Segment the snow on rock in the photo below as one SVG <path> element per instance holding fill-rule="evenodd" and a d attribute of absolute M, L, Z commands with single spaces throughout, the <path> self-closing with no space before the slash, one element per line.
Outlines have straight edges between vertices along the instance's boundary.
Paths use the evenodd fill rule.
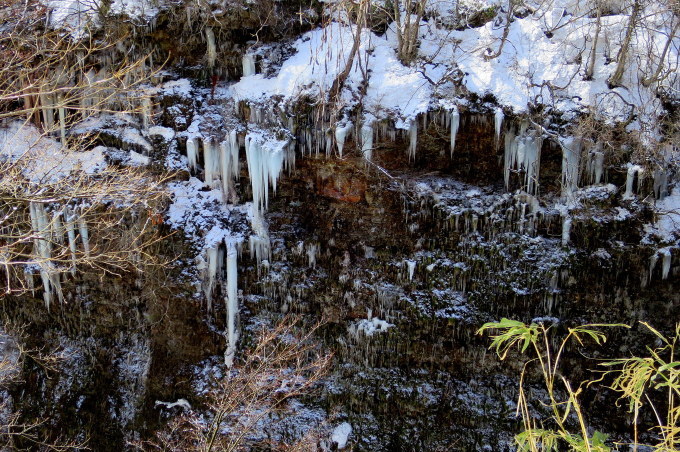
<path fill-rule="evenodd" d="M 165 402 L 156 400 L 154 406 L 157 407 L 161 406 L 168 410 L 177 407 L 184 409 L 182 410 L 190 411 L 192 408 L 189 402 L 185 398 L 181 398 L 174 402 Z"/>
<path fill-rule="evenodd" d="M 347 445 L 348 440 L 353 428 L 351 426 L 348 422 L 343 422 L 334 429 L 331 435 L 332 442 L 336 444 L 338 450 L 344 449 Z"/>
<path fill-rule="evenodd" d="M 168 223 L 174 228 L 182 230 L 187 238 L 201 249 L 211 248 L 223 241 L 230 240 L 241 241 L 250 230 L 248 216 L 251 203 L 237 206 L 229 206 L 224 203 L 222 191 L 218 189 L 209 190 L 204 183 L 193 177 L 186 181 L 171 182 L 168 187 L 173 200 L 168 210 Z"/>
<path fill-rule="evenodd" d="M 89 151 L 76 152 L 64 149 L 60 143 L 42 133 L 32 125 L 18 121 L 10 123 L 8 127 L 0 127 L 0 157 L 6 157 L 13 161 L 21 160 L 25 162 L 24 176 L 31 181 L 41 184 L 60 181 L 68 177 L 72 171 L 78 169 L 90 175 L 100 172 L 107 167 L 104 154 L 106 148 L 99 146 Z"/>
<path fill-rule="evenodd" d="M 175 136 L 175 131 L 171 128 L 160 126 L 153 126 L 148 129 L 148 136 L 160 136 L 167 142 L 173 140 Z"/>
<path fill-rule="evenodd" d="M 371 319 L 362 319 L 355 323 L 348 325 L 348 331 L 353 337 L 358 337 L 360 333 L 366 336 L 372 336 L 377 333 L 385 332 L 390 328 L 395 325 L 375 317 Z"/>
<path fill-rule="evenodd" d="M 656 209 L 659 213 L 657 221 L 652 229 L 661 237 L 663 242 L 672 242 L 677 241 L 680 237 L 680 186 L 675 185 L 670 194 L 662 200 L 656 203 Z"/>

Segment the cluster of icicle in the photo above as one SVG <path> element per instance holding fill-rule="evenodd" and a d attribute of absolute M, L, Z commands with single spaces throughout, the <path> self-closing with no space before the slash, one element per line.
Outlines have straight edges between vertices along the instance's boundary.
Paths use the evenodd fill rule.
<path fill-rule="evenodd" d="M 54 261 L 53 251 L 54 247 L 68 246 L 72 261 L 70 271 L 75 275 L 76 267 L 76 258 L 78 250 L 78 238 L 82 245 L 83 251 L 86 256 L 90 254 L 89 235 L 86 221 L 80 216 L 76 214 L 75 209 L 65 206 L 59 210 L 48 211 L 45 204 L 40 202 L 30 202 L 29 210 L 34 241 L 33 259 L 39 268 L 44 290 L 43 297 L 48 310 L 55 294 L 61 303 L 64 299 L 61 287 L 61 274 Z M 31 273 L 26 274 L 28 286 L 33 287 Z"/>
<path fill-rule="evenodd" d="M 532 195 L 537 195 L 539 186 L 538 182 L 540 167 L 540 154 L 543 140 L 541 134 L 537 132 L 528 130 L 528 122 L 522 122 L 519 132 L 516 136 L 512 130 L 508 130 L 505 135 L 504 162 L 504 177 L 506 189 L 509 187 L 511 171 L 524 171 L 523 190 Z M 500 123 L 496 123 L 498 124 L 496 129 L 498 140 L 500 135 Z"/>
<path fill-rule="evenodd" d="M 225 353 L 225 364 L 230 368 L 233 364 L 239 335 L 237 326 L 239 309 L 238 304 L 238 248 L 241 243 L 231 240 L 224 240 L 224 242 L 216 244 L 206 251 L 205 274 L 204 294 L 208 303 L 208 308 L 212 309 L 213 295 L 217 285 L 219 275 L 223 274 L 223 266 L 226 252 L 226 280 L 221 282 L 226 288 L 225 298 L 227 329 L 227 349 Z"/>
<path fill-rule="evenodd" d="M 257 259 L 258 263 L 269 259 L 270 243 L 266 223 L 262 214 L 268 208 L 269 196 L 269 186 L 275 193 L 278 180 L 282 172 L 291 162 L 286 142 L 277 141 L 257 132 L 248 132 L 245 137 L 245 151 L 253 198 L 250 219 L 253 232 L 249 239 L 251 256 Z M 238 257 L 242 239 L 227 238 L 208 247 L 202 266 L 203 288 L 209 311 L 212 309 L 213 297 L 218 284 L 225 288 L 225 297 L 227 328 L 227 349 L 225 353 L 225 362 L 230 368 L 233 364 L 238 340 Z M 234 190 L 234 180 L 240 175 L 239 154 L 240 146 L 237 132 L 233 130 L 227 134 L 226 139 L 219 144 L 210 139 L 193 137 L 187 140 L 187 156 L 190 170 L 196 174 L 199 169 L 199 154 L 202 146 L 204 182 L 212 188 L 222 190 L 226 201 Z M 226 256 L 226 280 L 222 280 L 223 267 Z"/>

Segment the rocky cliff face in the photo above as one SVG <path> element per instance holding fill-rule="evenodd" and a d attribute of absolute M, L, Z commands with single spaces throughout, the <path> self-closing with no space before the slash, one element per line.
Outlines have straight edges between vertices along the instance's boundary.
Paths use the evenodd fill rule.
<path fill-rule="evenodd" d="M 223 375 L 252 340 L 253 327 L 289 313 L 300 314 L 307 325 L 324 320 L 317 339 L 335 356 L 332 369 L 317 392 L 288 405 L 292 416 L 273 416 L 248 438 L 250 446 L 294 440 L 315 426 L 327 437 L 337 423 L 351 424 L 350 443 L 358 450 L 509 450 L 519 422 L 514 414 L 518 364 L 500 365 L 487 351 L 488 341 L 474 334 L 483 323 L 503 317 L 558 323 L 558 329 L 583 323 L 629 323 L 647 319 L 660 329 L 669 329 L 679 317 L 677 229 L 662 226 L 673 219 L 662 206 L 679 196 L 673 184 L 675 149 L 654 169 L 633 165 L 634 152 L 626 143 L 628 136 L 602 121 L 615 151 L 604 153 L 593 136 L 565 137 L 568 126 L 579 118 L 561 118 L 562 111 L 517 111 L 494 96 L 456 88 L 455 103 L 437 97 L 410 117 L 368 114 L 371 87 L 347 82 L 348 95 L 365 96 L 345 109 L 308 95 L 273 92 L 266 100 L 245 96 L 230 84 L 243 76 L 240 86 L 263 73 L 261 84 L 285 78 L 284 70 L 302 47 L 288 40 L 319 23 L 322 6 L 258 2 L 202 11 L 185 5 L 160 11 L 150 27 L 129 25 L 137 51 L 170 60 L 150 90 L 152 109 L 125 123 L 105 116 L 88 128 L 122 165 L 134 150 L 149 156 L 151 170 L 178 169 L 169 189 L 174 198 L 157 228 L 170 235 L 153 250 L 172 262 L 162 268 L 118 278 L 83 272 L 63 283 L 67 301 L 46 312 L 39 295 L 3 298 L 3 315 L 14 323 L 28 325 L 23 341 L 30 347 L 54 349 L 63 356 L 52 370 L 29 358 L 23 367 L 24 381 L 11 387 L 12 403 L 26 419 L 47 418 L 46 435 L 89 438 L 93 450 L 120 449 L 133 440 L 148 437 L 176 412 L 158 408 L 154 402 L 186 399 L 203 415 L 206 375 Z M 569 351 L 567 360 L 575 375 L 588 374 L 580 353 L 619 355 L 634 352 L 645 342 L 640 332 L 615 332 L 606 348 Z M 598 394 L 591 405 L 595 425 L 615 434 L 624 434 L 597 402 L 613 396 Z M 254 34 L 268 43 L 247 44 Z M 370 56 L 383 51 L 376 47 L 364 51 Z M 122 24 L 111 19 L 104 30 Z M 313 34 L 300 41 L 315 43 Z M 133 129 L 141 139 L 129 140 Z"/>

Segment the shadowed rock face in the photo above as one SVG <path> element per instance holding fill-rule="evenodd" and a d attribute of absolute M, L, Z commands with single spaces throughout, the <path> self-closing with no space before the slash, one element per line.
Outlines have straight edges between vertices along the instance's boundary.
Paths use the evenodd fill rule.
<path fill-rule="evenodd" d="M 500 364 L 487 350 L 488 340 L 474 334 L 484 322 L 506 317 L 527 321 L 537 317 L 559 319 L 561 328 L 583 323 L 653 320 L 658 328 L 667 330 L 680 315 L 680 297 L 676 282 L 677 264 L 671 268 L 671 277 L 662 281 L 660 265 L 649 270 L 655 246 L 641 242 L 643 225 L 650 222 L 653 212 L 643 203 L 600 188 L 579 192 L 581 207 L 572 212 L 568 244 L 563 244 L 563 215 L 553 207 L 561 191 L 562 150 L 547 141 L 543 143 L 538 198 L 514 191 L 522 186 L 523 171 L 513 172 L 504 188 L 503 149 L 495 136 L 492 107 L 483 103 L 462 112 L 455 150 L 451 154 L 448 129 L 438 121 L 438 110 L 419 118 L 418 151 L 412 159 L 407 153 L 408 137 L 397 134 L 393 140 L 377 134 L 372 164 L 366 162 L 354 140 L 348 140 L 342 157 L 298 152 L 294 171 L 282 175 L 265 216 L 269 229 L 272 257 L 258 266 L 245 249 L 239 262 L 242 343 L 249 343 L 251 327 L 263 318 L 297 312 L 310 324 L 322 318 L 327 321 L 318 338 L 336 357 L 323 389 L 302 402 L 353 426 L 351 440 L 358 450 L 509 450 L 518 422 L 514 416 L 519 360 Z M 174 261 L 165 268 L 117 278 L 86 272 L 63 286 L 69 302 L 46 313 L 40 296 L 2 299 L 3 318 L 28 325 L 24 341 L 27 346 L 65 352 L 52 371 L 28 359 L 23 368 L 23 380 L 8 390 L 26 419 L 49 418 L 44 430 L 47 436 L 89 437 L 92 450 L 120 450 L 129 439 L 151 435 L 168 417 L 154 407 L 155 400 L 174 401 L 183 397 L 200 406 L 201 396 L 195 392 L 196 368 L 225 350 L 225 305 L 217 295 L 214 311 L 208 313 L 201 299 L 195 260 L 200 251 L 179 233 L 160 243 L 154 252 Z M 179 31 L 183 25 L 166 16 L 149 36 L 146 45 L 164 48 L 174 61 L 186 63 L 178 71 L 206 85 L 207 71 L 197 65 L 206 50 Z M 178 132 L 186 132 L 196 114 L 223 115 L 229 101 L 213 100 L 206 89 L 196 98 L 169 95 L 158 99 L 160 122 Z M 614 330 L 605 348 L 568 351 L 565 360 L 575 379 L 589 374 L 581 355 L 617 356 L 637 352 L 646 337 Z M 234 44 L 243 45 L 261 19 L 256 12 L 246 11 L 221 23 L 218 33 L 231 34 Z M 615 434 L 622 434 L 619 419 L 611 419 L 604 407 L 612 394 L 591 396 L 594 423 Z M 226 49 L 222 81 L 239 77 L 240 53 Z M 238 199 L 251 200 L 244 154 L 241 149 L 241 180 L 234 186 Z M 103 130 L 99 140 L 111 147 L 130 148 L 117 135 Z M 604 180 L 622 188 L 626 176 L 612 164 Z M 154 165 L 166 158 L 169 144 L 152 141 Z M 375 333 L 362 322 L 375 319 L 391 325 Z M 284 34 L 272 25 L 264 30 L 272 40 Z M 185 135 L 174 144 L 174 152 L 186 152 Z M 211 124 L 210 134 L 223 134 L 219 124 Z M 242 105 L 241 116 L 250 117 L 250 106 Z M 174 42 L 179 35 L 188 40 L 181 47 Z M 283 435 L 273 420 L 269 429 Z"/>

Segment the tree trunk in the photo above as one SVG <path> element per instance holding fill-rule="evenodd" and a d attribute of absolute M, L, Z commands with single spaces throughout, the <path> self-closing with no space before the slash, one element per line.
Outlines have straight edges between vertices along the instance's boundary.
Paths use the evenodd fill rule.
<path fill-rule="evenodd" d="M 600 2 L 596 0 L 597 17 L 595 34 L 593 38 L 593 42 L 591 50 L 589 57 L 588 64 L 584 78 L 584 80 L 593 80 L 594 69 L 596 58 L 596 54 L 598 43 L 599 35 L 601 31 L 601 9 Z"/>
<path fill-rule="evenodd" d="M 659 80 L 664 67 L 664 62 L 669 48 L 675 36 L 677 30 L 680 24 L 680 22 L 675 25 L 671 31 L 663 50 L 657 67 L 653 74 L 649 77 L 646 77 L 641 80 L 641 84 L 645 87 L 649 87 L 653 83 Z"/>
<path fill-rule="evenodd" d="M 621 86 L 622 77 L 626 67 L 629 48 L 635 29 L 639 13 L 641 9 L 641 0 L 634 0 L 633 9 L 627 25 L 626 34 L 618 55 L 618 63 L 615 71 L 609 79 L 608 82 L 609 89 L 616 87 Z"/>

